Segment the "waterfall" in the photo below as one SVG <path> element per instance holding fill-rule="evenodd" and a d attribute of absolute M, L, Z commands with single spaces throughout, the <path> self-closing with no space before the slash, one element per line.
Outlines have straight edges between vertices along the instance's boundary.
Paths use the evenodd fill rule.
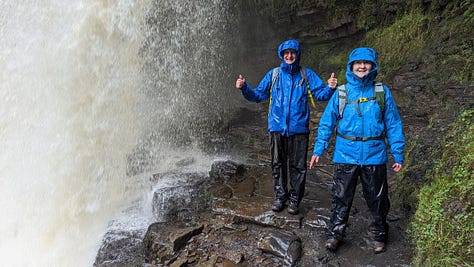
<path fill-rule="evenodd" d="M 108 222 L 124 208 L 144 194 L 147 181 L 138 174 L 156 170 L 165 171 L 172 168 L 183 158 L 195 156 L 190 168 L 200 168 L 201 160 L 208 160 L 207 156 L 202 156 L 196 144 L 212 135 L 212 129 L 224 122 L 231 109 L 227 84 L 230 53 L 225 53 L 231 40 L 223 38 L 228 29 L 226 1 L 210 0 L 196 2 L 180 0 L 112 0 L 24 0 L 19 1 L 1 1 L 0 6 L 0 41 L 2 77 L 0 96 L 0 205 L 1 209 L 0 234 L 0 258 L 3 266 L 91 266 Z"/>

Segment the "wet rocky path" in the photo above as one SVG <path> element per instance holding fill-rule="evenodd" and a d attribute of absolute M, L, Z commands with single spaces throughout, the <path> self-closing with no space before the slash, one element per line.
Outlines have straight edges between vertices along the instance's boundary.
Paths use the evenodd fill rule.
<path fill-rule="evenodd" d="M 367 229 L 369 224 L 370 217 L 359 186 L 354 201 L 344 242 L 336 252 L 331 252 L 325 249 L 325 227 L 328 220 L 331 199 L 332 173 L 332 164 L 327 158 L 323 158 L 321 163 L 316 169 L 308 170 L 305 194 L 298 215 L 289 215 L 286 210 L 279 212 L 271 211 L 273 196 L 266 127 L 266 110 L 258 108 L 254 110 L 243 108 L 227 130 L 227 137 L 207 146 L 214 146 L 227 155 L 228 160 L 214 162 L 209 174 L 181 174 L 185 185 L 176 184 L 172 189 L 163 188 L 163 192 L 155 192 L 154 211 L 160 207 L 165 213 L 167 220 L 151 224 L 148 228 L 138 232 L 109 232 L 106 236 L 119 234 L 124 238 L 116 240 L 105 239 L 94 266 L 172 266 L 176 267 L 193 266 L 298 266 L 306 267 L 323 266 L 410 266 L 412 249 L 407 241 L 406 231 L 408 220 L 402 213 L 393 208 L 389 214 L 389 240 L 386 253 L 374 254 Z M 312 126 L 316 125 L 320 112 L 314 111 Z M 181 193 L 173 196 L 167 193 L 178 188 Z"/>
<path fill-rule="evenodd" d="M 297 266 L 409 266 L 411 261 L 412 249 L 408 241 L 406 232 L 408 220 L 402 212 L 393 207 L 389 214 L 389 240 L 386 253 L 374 255 L 367 229 L 370 221 L 370 214 L 363 198 L 361 186 L 358 186 L 349 221 L 349 225 L 344 242 L 335 253 L 328 251 L 324 248 L 325 238 L 324 228 L 329 219 L 331 198 L 332 176 L 333 165 L 328 158 L 324 158 L 317 168 L 308 171 L 305 194 L 300 209 L 300 214 L 295 216 L 287 213 L 286 209 L 281 212 L 271 212 L 271 205 L 273 196 L 268 149 L 268 137 L 266 131 L 266 114 L 264 110 L 244 110 L 245 122 L 237 120 L 232 130 L 234 142 L 241 144 L 240 151 L 248 155 L 247 170 L 241 180 L 226 183 L 233 193 L 227 197 L 218 196 L 214 192 L 215 200 L 213 206 L 213 212 L 226 216 L 230 215 L 245 219 L 238 220 L 240 224 L 251 225 L 255 229 L 253 233 L 248 233 L 250 241 L 254 236 L 261 240 L 274 233 L 293 234 L 301 240 L 301 258 Z M 289 264 L 281 257 L 267 265 L 247 260 L 248 265 L 243 262 L 240 266 L 284 266 Z M 314 135 L 321 111 L 313 111 L 312 130 L 311 141 Z M 258 242 L 254 240 L 248 244 L 247 251 L 258 250 Z M 252 138 L 242 136 L 251 132 Z M 395 173 L 389 173 L 389 182 L 391 177 Z M 311 154 L 312 147 L 310 147 L 308 158 Z M 238 239 L 230 243 L 238 243 Z M 257 254 L 262 252 L 261 248 Z"/>

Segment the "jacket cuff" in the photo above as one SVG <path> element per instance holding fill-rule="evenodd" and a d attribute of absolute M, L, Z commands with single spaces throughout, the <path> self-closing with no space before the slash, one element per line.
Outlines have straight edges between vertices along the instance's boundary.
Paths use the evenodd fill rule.
<path fill-rule="evenodd" d="M 402 154 L 394 154 L 393 156 L 392 154 L 394 162 L 397 163 L 404 164 L 404 158 Z"/>
<path fill-rule="evenodd" d="M 324 151 L 327 147 L 326 145 L 319 143 L 321 142 L 316 142 L 316 143 L 313 150 L 313 156 L 322 156 L 324 152 Z"/>

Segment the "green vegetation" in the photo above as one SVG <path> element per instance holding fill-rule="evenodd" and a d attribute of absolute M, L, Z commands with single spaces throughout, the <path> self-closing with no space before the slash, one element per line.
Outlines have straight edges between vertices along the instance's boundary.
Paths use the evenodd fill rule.
<path fill-rule="evenodd" d="M 344 52 L 340 52 L 336 54 L 332 54 L 331 51 L 333 48 L 333 44 L 320 44 L 309 47 L 304 51 L 304 55 L 305 55 L 303 64 L 309 66 L 315 66 L 314 68 L 318 70 L 322 77 L 329 77 L 330 72 L 335 72 L 339 83 L 345 83 L 346 80 L 345 75 L 345 67 L 347 64 L 348 56 L 351 50 L 349 49 L 344 50 Z"/>
<path fill-rule="evenodd" d="M 423 14 L 422 10 L 418 8 L 410 11 L 388 27 L 378 28 L 368 32 L 366 36 L 365 45 L 373 47 L 380 55 L 379 65 L 381 70 L 385 73 L 393 73 L 401 68 L 405 64 L 412 62 L 417 62 L 421 60 L 427 40 L 426 32 L 427 16 Z"/>
<path fill-rule="evenodd" d="M 436 65 L 436 71 L 430 74 L 428 78 L 433 83 L 454 81 L 472 86 L 474 82 L 474 39 L 472 32 L 474 25 L 474 5 L 472 0 L 450 1 L 446 6 L 442 6 L 440 1 L 433 1 L 428 9 L 419 1 L 408 1 L 398 8 L 396 14 L 392 17 L 381 14 L 376 10 L 385 10 L 377 7 L 374 1 L 367 0 L 362 3 L 356 17 L 356 23 L 358 28 L 367 32 L 365 38 L 359 43 L 352 46 L 369 46 L 378 50 L 380 67 L 380 78 L 392 77 L 404 66 L 411 63 L 431 64 Z M 350 51 L 345 46 L 335 54 L 326 52 L 334 51 L 334 47 L 325 44 L 312 46 L 308 61 L 319 69 L 324 69 L 323 63 L 328 67 L 336 67 L 345 66 Z M 337 78 L 344 82 L 344 73 L 340 73 Z"/>
<path fill-rule="evenodd" d="M 474 84 L 474 37 L 471 32 L 474 27 L 474 4 L 470 1 L 461 1 L 462 3 L 457 5 L 452 4 L 445 9 L 441 16 L 450 16 L 449 20 L 442 20 L 437 26 L 436 31 L 431 31 L 430 41 L 431 45 L 436 52 L 429 55 L 426 60 L 429 63 L 438 65 L 438 72 L 433 76 L 437 81 L 447 77 L 451 80 L 463 83 L 468 83 L 472 86 Z M 441 62 L 438 60 L 442 58 Z"/>
<path fill-rule="evenodd" d="M 473 206 L 474 190 L 474 110 L 470 109 L 462 113 L 459 120 L 453 125 L 451 130 L 444 142 L 444 152 L 433 171 L 428 173 L 426 177 L 432 183 L 421 188 L 419 196 L 419 204 L 413 220 L 413 226 L 411 232 L 416 245 L 415 264 L 419 266 L 471 266 L 474 261 L 474 246 L 473 242 L 474 224 L 474 210 Z"/>
<path fill-rule="evenodd" d="M 308 0 L 291 0 L 287 1 L 277 0 L 249 0 L 254 2 L 252 3 L 258 7 L 258 12 L 266 17 L 277 17 L 281 16 L 289 11 L 296 10 L 300 10 L 304 9 L 307 5 L 314 5 L 314 1 Z M 319 0 L 315 2 L 319 7 L 324 8 L 334 8 L 336 4 L 336 0 Z"/>

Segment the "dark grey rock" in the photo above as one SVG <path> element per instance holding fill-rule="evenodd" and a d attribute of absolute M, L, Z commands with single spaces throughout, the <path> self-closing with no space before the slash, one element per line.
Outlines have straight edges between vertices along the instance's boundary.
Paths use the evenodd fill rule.
<path fill-rule="evenodd" d="M 110 231 L 105 234 L 102 243 L 95 260 L 94 267 L 107 267 L 112 266 L 116 267 L 137 266 L 143 262 L 142 253 L 142 243 L 143 233 L 140 231 Z"/>
<path fill-rule="evenodd" d="M 150 225 L 143 240 L 143 252 L 145 263 L 162 263 L 172 260 L 175 252 L 183 248 L 192 237 L 201 233 L 204 227 L 205 226 L 201 225 L 190 227 L 181 227 L 178 225 L 170 225 L 167 223 L 155 223 Z"/>
<path fill-rule="evenodd" d="M 244 165 L 230 160 L 223 161 L 216 161 L 212 163 L 211 169 L 209 173 L 210 178 L 216 181 L 225 181 L 238 182 L 242 180 L 242 176 L 245 171 Z"/>
<path fill-rule="evenodd" d="M 258 243 L 258 248 L 263 251 L 274 255 L 279 257 L 284 258 L 285 263 L 289 266 L 295 266 L 300 258 L 302 252 L 301 241 L 299 237 L 293 233 L 285 231 L 275 231 L 269 233 L 261 238 Z"/>

